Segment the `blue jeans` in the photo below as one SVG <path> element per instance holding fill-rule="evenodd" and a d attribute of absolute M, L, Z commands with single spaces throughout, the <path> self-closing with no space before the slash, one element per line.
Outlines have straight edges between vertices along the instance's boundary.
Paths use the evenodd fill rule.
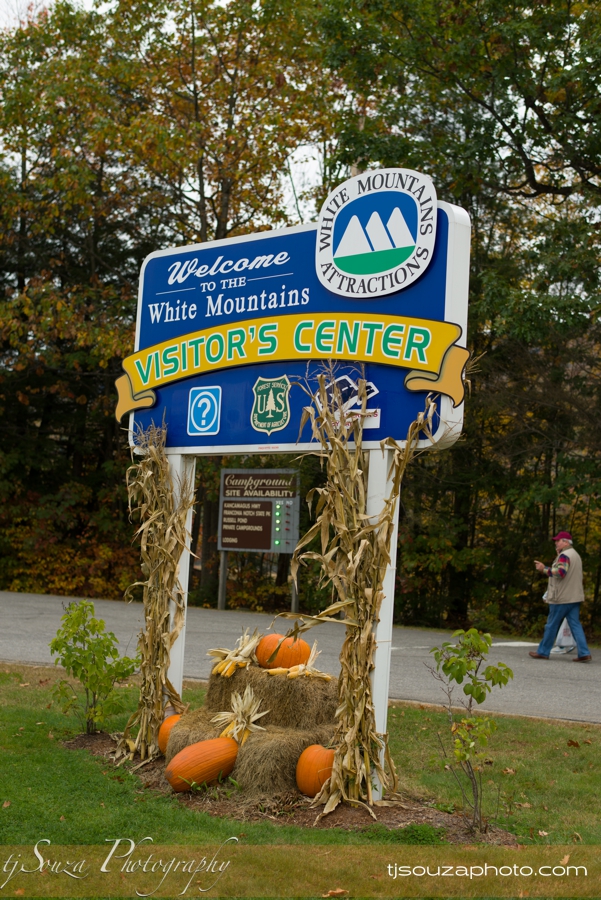
<path fill-rule="evenodd" d="M 576 642 L 578 657 L 588 656 L 590 653 L 579 617 L 580 603 L 566 603 L 562 604 L 549 604 L 548 620 L 545 626 L 543 637 L 537 651 L 540 655 L 548 657 L 553 646 L 563 619 L 566 618 L 574 638 Z"/>

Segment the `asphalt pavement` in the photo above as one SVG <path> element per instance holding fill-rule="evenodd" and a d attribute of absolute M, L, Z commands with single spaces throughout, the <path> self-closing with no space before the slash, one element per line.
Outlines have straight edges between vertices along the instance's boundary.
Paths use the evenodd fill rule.
<path fill-rule="evenodd" d="M 514 670 L 514 679 L 503 690 L 495 689 L 482 706 L 490 712 L 601 723 L 601 651 L 592 650 L 593 662 L 573 665 L 573 655 L 552 656 L 548 661 L 531 659 L 527 651 L 536 647 L 537 643 L 495 638 L 489 660 L 492 664 L 502 660 Z M 69 598 L 24 593 L 0 592 L 0 620 L 3 624 L 0 639 L 0 661 L 45 664 L 54 662 L 48 645 L 56 633 Z M 192 607 L 188 609 L 186 626 L 184 672 L 186 678 L 208 680 L 212 661 L 206 652 L 213 647 L 233 647 L 237 638 L 247 628 L 265 631 L 273 625 L 272 630 L 282 632 L 290 627 L 290 620 L 275 619 L 271 615 L 235 610 L 222 611 Z M 394 627 L 389 698 L 430 704 L 445 702 L 441 687 L 427 667 L 431 662 L 430 648 L 450 638 L 451 632 L 416 628 Z M 121 653 L 134 655 L 138 636 L 143 624 L 143 608 L 141 604 L 102 600 L 94 600 L 95 613 L 118 638 Z M 339 671 L 338 658 L 344 634 L 344 624 L 324 623 L 309 633 L 308 640 L 317 639 L 321 653 L 317 664 L 320 669 L 337 675 Z M 459 701 L 460 687 L 455 690 Z"/>

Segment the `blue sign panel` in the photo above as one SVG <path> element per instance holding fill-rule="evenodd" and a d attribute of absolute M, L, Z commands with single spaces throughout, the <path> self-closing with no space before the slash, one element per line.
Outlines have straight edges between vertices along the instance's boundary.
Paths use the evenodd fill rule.
<path fill-rule="evenodd" d="M 118 381 L 119 397 L 118 416 L 131 411 L 131 430 L 166 421 L 168 447 L 183 453 L 272 452 L 305 449 L 312 445 L 309 426 L 299 435 L 301 412 L 317 385 L 316 376 L 332 363 L 349 414 L 357 406 L 357 380 L 363 376 L 368 382 L 368 417 L 365 423 L 364 447 L 375 447 L 387 436 L 403 441 L 410 423 L 423 408 L 426 393 L 440 393 L 437 439 L 450 442 L 459 435 L 462 423 L 470 228 L 468 215 L 460 208 L 441 202 L 429 211 L 418 181 L 410 197 L 405 182 L 397 203 L 389 184 L 354 197 L 352 179 L 331 195 L 317 224 L 156 252 L 147 257 L 141 273 L 135 352 L 123 362 L 125 373 Z"/>

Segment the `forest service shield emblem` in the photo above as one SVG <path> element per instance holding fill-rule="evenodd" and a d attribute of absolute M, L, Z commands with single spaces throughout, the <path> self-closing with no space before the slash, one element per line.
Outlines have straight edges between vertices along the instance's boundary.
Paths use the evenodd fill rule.
<path fill-rule="evenodd" d="M 268 379 L 259 377 L 253 387 L 253 391 L 255 399 L 251 415 L 251 424 L 254 429 L 261 432 L 266 432 L 269 437 L 272 432 L 282 430 L 288 424 L 290 417 L 289 394 L 291 385 L 288 376 L 284 375 L 277 378 Z"/>

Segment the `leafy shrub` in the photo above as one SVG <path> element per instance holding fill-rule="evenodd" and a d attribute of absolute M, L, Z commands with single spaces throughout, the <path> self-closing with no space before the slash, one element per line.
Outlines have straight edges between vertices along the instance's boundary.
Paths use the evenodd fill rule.
<path fill-rule="evenodd" d="M 124 708 L 124 699 L 114 687 L 117 683 L 126 679 L 133 674 L 138 664 L 138 658 L 119 657 L 117 646 L 118 642 L 114 634 L 105 630 L 105 624 L 102 620 L 94 618 L 94 603 L 84 601 L 69 603 L 61 620 L 63 624 L 50 644 L 51 654 L 59 654 L 54 663 L 62 665 L 68 675 L 78 679 L 84 690 L 83 700 L 68 681 L 63 679 L 57 685 L 54 691 L 55 700 L 61 704 L 65 715 L 72 711 L 80 718 L 88 734 L 94 733 L 108 716 L 122 712 Z"/>
<path fill-rule="evenodd" d="M 494 687 L 503 688 L 513 676 L 512 670 L 500 661 L 497 666 L 485 664 L 493 641 L 489 633 L 481 634 L 474 627 L 467 631 L 458 630 L 453 633 L 456 643 L 448 641 L 430 651 L 434 656 L 437 668 L 429 667 L 435 678 L 442 682 L 447 698 L 447 707 L 451 739 L 451 755 L 445 757 L 448 761 L 444 768 L 452 772 L 462 792 L 465 803 L 472 808 L 471 824 L 474 830 L 485 831 L 486 827 L 482 813 L 482 767 L 487 764 L 486 751 L 491 734 L 496 730 L 496 721 L 488 716 L 474 715 L 474 703 L 481 704 Z M 463 685 L 462 691 L 465 697 L 461 702 L 467 714 L 456 721 L 453 710 L 453 690 L 456 685 Z M 459 776 L 460 772 L 467 778 L 472 796 L 470 801 Z"/>

